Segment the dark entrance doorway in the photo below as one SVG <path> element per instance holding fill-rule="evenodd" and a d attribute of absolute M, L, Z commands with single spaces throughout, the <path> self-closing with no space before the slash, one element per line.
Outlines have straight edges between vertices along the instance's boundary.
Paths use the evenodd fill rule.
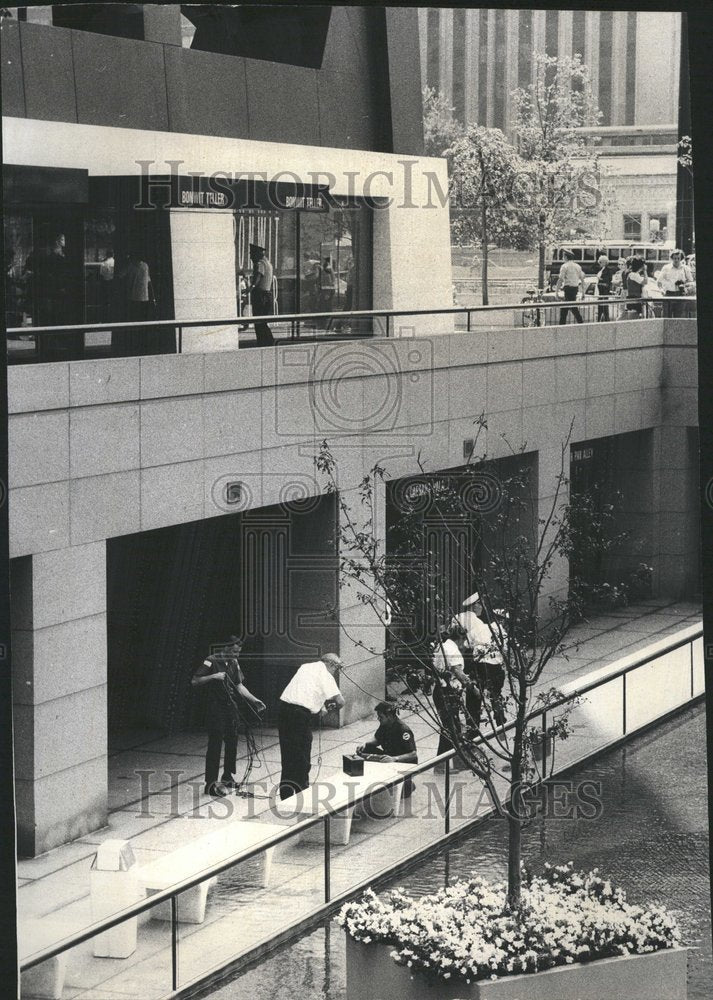
<path fill-rule="evenodd" d="M 241 661 L 249 688 L 268 704 L 268 720 L 274 718 L 280 693 L 300 663 L 338 647 L 337 626 L 327 611 L 337 605 L 338 595 L 334 497 L 318 497 L 108 540 L 108 711 L 110 736 L 129 730 L 162 733 L 201 728 L 205 709 L 190 682 L 193 672 L 212 648 L 235 633 L 246 639 Z"/>

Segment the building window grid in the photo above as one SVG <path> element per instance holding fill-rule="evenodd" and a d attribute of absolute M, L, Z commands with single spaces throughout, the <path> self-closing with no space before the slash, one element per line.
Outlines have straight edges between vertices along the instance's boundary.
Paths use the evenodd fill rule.
<path fill-rule="evenodd" d="M 495 54 L 494 80 L 493 119 L 492 126 L 504 130 L 505 122 L 506 88 L 507 39 L 506 28 L 506 12 L 503 8 L 495 11 L 495 36 L 494 40 Z"/>
<path fill-rule="evenodd" d="M 487 123 L 488 100 L 488 9 L 479 9 L 479 96 L 478 107 L 479 121 L 482 125 Z"/>
<path fill-rule="evenodd" d="M 452 95 L 455 117 L 460 121 L 465 123 L 465 51 L 466 9 L 455 9 L 453 13 L 453 47 L 452 70 Z"/>
<path fill-rule="evenodd" d="M 532 69 L 533 23 L 533 12 L 529 10 L 519 10 L 518 51 L 518 87 L 525 88 L 531 83 Z"/>
<path fill-rule="evenodd" d="M 610 125 L 612 121 L 612 59 L 613 37 L 613 11 L 601 11 L 599 22 L 600 27 L 599 48 L 599 85 L 598 90 L 599 108 L 602 113 L 601 124 Z"/>
<path fill-rule="evenodd" d="M 630 125 L 634 124 L 635 120 L 636 94 L 636 55 L 637 33 L 637 11 L 629 11 L 627 15 L 626 62 L 626 71 L 625 82 L 626 86 L 625 101 L 625 124 Z"/>
<path fill-rule="evenodd" d="M 427 85 L 437 90 L 441 88 L 440 75 L 440 40 L 439 36 L 440 22 L 440 13 L 438 9 L 429 8 L 427 20 Z"/>

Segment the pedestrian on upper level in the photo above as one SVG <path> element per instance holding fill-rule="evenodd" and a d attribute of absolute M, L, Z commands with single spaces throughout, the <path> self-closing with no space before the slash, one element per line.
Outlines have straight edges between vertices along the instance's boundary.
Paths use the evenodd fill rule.
<path fill-rule="evenodd" d="M 572 302 L 576 301 L 578 293 L 585 294 L 585 277 L 582 268 L 574 259 L 574 254 L 566 248 L 563 252 L 565 259 L 560 270 L 556 288 L 557 293 L 562 291 L 566 302 Z M 576 322 L 581 324 L 583 320 L 578 307 L 569 305 L 560 309 L 559 325 L 566 325 L 568 313 L 572 312 Z"/>

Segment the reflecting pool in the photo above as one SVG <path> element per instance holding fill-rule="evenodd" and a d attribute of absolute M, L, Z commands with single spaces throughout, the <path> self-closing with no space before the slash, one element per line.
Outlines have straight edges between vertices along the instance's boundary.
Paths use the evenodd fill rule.
<path fill-rule="evenodd" d="M 549 802 L 549 818 L 536 820 L 524 833 L 523 856 L 535 873 L 545 861 L 560 863 L 572 860 L 577 868 L 587 870 L 596 867 L 615 884 L 624 888 L 631 903 L 660 902 L 675 911 L 683 931 L 684 943 L 692 949 L 689 958 L 689 1000 L 709 1000 L 713 996 L 708 839 L 705 708 L 699 704 L 621 747 L 605 754 L 567 778 L 576 785 L 587 782 L 586 795 L 600 798 L 597 819 L 578 817 L 559 818 L 560 809 Z M 220 986 L 202 994 L 218 1000 L 346 1000 L 344 934 L 333 921 L 326 921 Z M 506 835 L 503 821 L 491 820 L 453 842 L 448 848 L 416 863 L 392 881 L 417 897 L 473 873 L 504 881 L 506 873 Z"/>

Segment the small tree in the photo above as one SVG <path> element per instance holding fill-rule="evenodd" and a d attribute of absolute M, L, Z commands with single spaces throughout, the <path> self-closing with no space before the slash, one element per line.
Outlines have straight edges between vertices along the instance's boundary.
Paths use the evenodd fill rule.
<path fill-rule="evenodd" d="M 388 553 L 374 529 L 377 494 L 389 480 L 386 469 L 376 464 L 360 483 L 357 504 L 350 504 L 338 490 L 338 465 L 326 440 L 315 460 L 328 492 L 338 494 L 341 586 L 349 586 L 386 631 L 388 675 L 402 684 L 412 706 L 452 743 L 462 762 L 485 786 L 498 813 L 508 822 L 508 902 L 515 909 L 521 904 L 521 833 L 528 820 L 527 796 L 554 771 L 556 742 L 547 765 L 537 760 L 540 742 L 567 738 L 570 707 L 559 706 L 560 691 L 539 686 L 545 666 L 558 651 L 572 623 L 580 618 L 583 604 L 578 579 L 571 580 L 568 594 L 545 596 L 546 585 L 556 561 L 584 547 L 590 552 L 616 545 L 607 514 L 596 513 L 590 504 L 568 496 L 564 472 L 570 438 L 562 445 L 562 461 L 553 497 L 541 515 L 526 465 L 504 478 L 484 454 L 457 473 L 430 474 L 420 465 L 416 482 L 398 480 L 391 484 L 399 505 L 398 534 Z M 448 623 L 460 609 L 444 582 L 454 567 L 439 564 L 438 552 L 424 543 L 423 510 L 428 507 L 430 523 L 440 525 L 459 575 L 478 593 L 491 621 L 494 608 L 503 609 L 503 628 L 491 623 L 489 651 L 500 659 L 506 676 L 501 692 L 478 683 L 485 721 L 473 717 L 457 696 L 433 700 L 441 678 L 433 663 L 430 629 L 434 619 Z M 494 782 L 498 775 L 507 781 L 507 794 L 501 797 Z M 533 712 L 548 718 L 544 727 L 530 723 Z M 476 533 L 468 538 L 462 527 L 476 522 Z M 373 656 L 384 652 L 352 639 Z M 480 417 L 479 432 L 486 424 Z"/>
<path fill-rule="evenodd" d="M 446 150 L 462 135 L 464 130 L 462 125 L 454 116 L 454 109 L 441 94 L 433 88 L 425 87 L 422 92 L 425 155 L 438 157 L 446 155 Z"/>
<path fill-rule="evenodd" d="M 597 157 L 590 138 L 577 131 L 582 128 L 598 126 L 601 116 L 592 92 L 588 68 L 583 64 L 579 55 L 571 57 L 537 56 L 534 83 L 513 92 L 514 106 L 514 132 L 518 151 L 527 168 L 522 174 L 517 195 L 523 219 L 527 219 L 538 254 L 538 286 L 544 287 L 545 248 L 574 230 L 586 236 L 596 224 L 600 196 L 597 177 Z"/>
<path fill-rule="evenodd" d="M 472 126 L 446 150 L 450 166 L 449 182 L 452 231 L 458 242 L 475 242 L 481 245 L 481 280 L 483 305 L 488 305 L 488 249 L 490 240 L 508 244 L 517 243 L 520 218 L 514 207 L 511 196 L 522 165 L 517 152 L 499 129 Z"/>

